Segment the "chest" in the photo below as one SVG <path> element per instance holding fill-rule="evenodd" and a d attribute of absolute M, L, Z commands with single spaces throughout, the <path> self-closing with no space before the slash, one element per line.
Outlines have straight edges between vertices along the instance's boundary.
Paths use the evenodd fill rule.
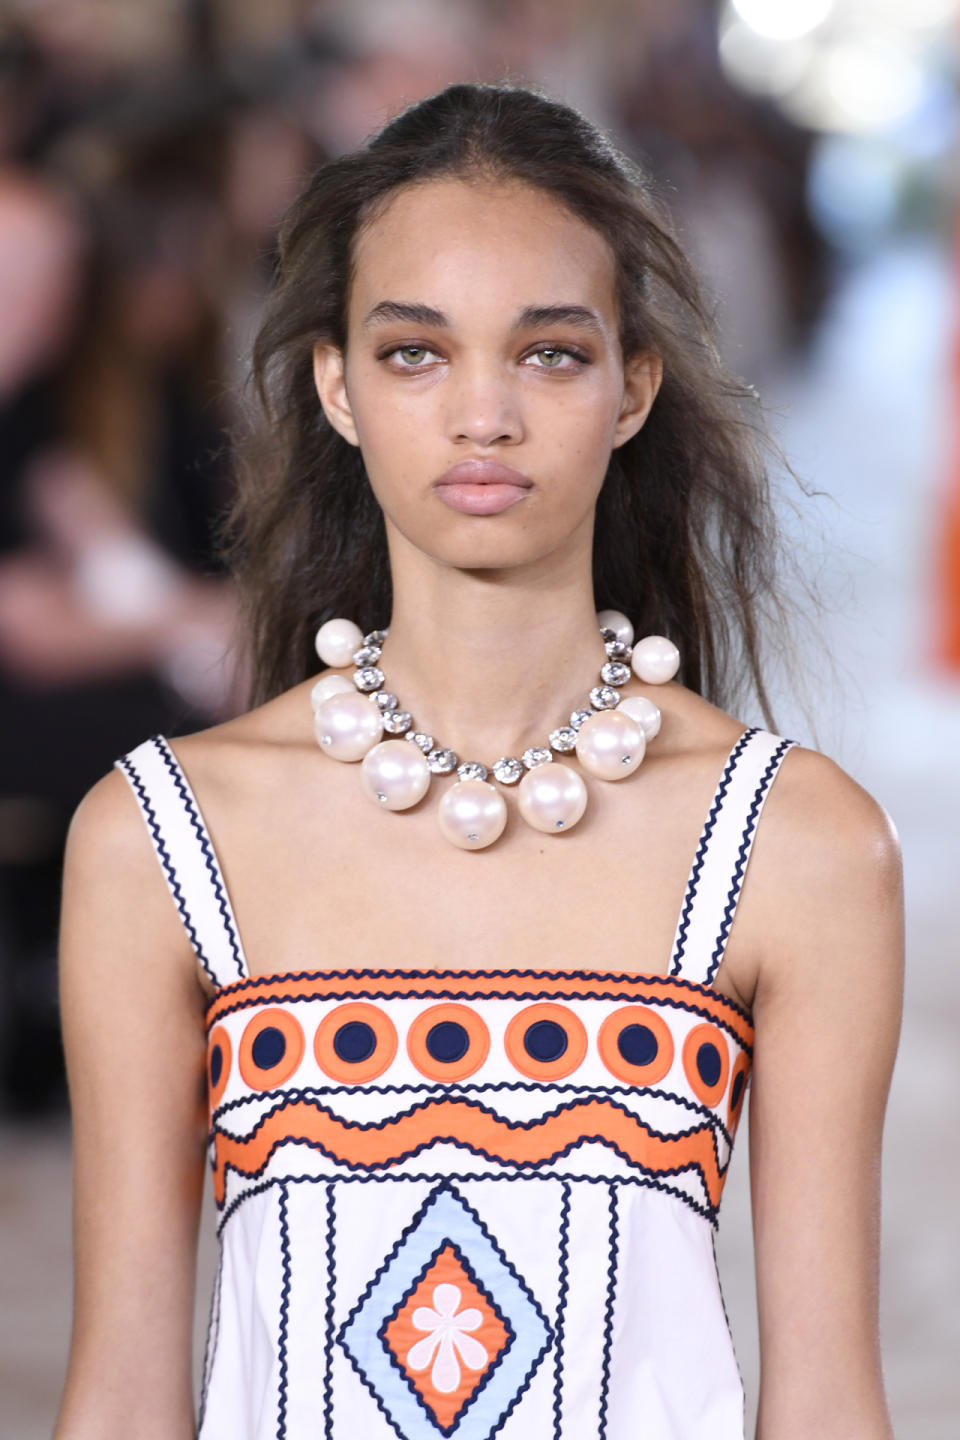
<path fill-rule="evenodd" d="M 585 968 L 666 974 L 692 865 L 717 778 L 709 762 L 682 776 L 678 766 L 651 760 L 625 783 L 589 782 L 589 807 L 576 828 L 561 836 L 545 836 L 524 824 L 510 795 L 507 827 L 497 843 L 482 851 L 462 852 L 445 841 L 436 825 L 441 786 L 435 783 L 419 806 L 404 812 L 378 811 L 362 792 L 355 767 L 328 763 L 320 756 L 311 783 L 249 797 L 242 810 L 220 816 L 230 842 L 219 847 L 250 970 L 255 974 L 329 966 L 423 968 Z M 748 938 L 746 924 L 739 926 L 738 940 Z"/>

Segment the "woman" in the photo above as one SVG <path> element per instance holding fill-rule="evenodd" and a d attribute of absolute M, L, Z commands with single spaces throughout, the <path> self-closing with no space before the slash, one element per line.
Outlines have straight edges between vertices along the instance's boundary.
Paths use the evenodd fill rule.
<path fill-rule="evenodd" d="M 574 111 L 519 89 L 456 85 L 399 116 L 364 150 L 318 170 L 282 225 L 279 272 L 254 358 L 269 429 L 255 435 L 227 546 L 247 600 L 256 682 L 250 713 L 192 736 L 144 740 L 87 794 L 72 823 L 64 884 L 62 996 L 76 1135 L 77 1294 L 74 1345 L 57 1438 L 192 1434 L 190 1343 L 196 1230 L 208 1125 L 222 1249 L 206 1347 L 201 1436 L 325 1436 L 730 1437 L 743 1434 L 742 1392 L 712 1259 L 713 1224 L 752 1059 L 751 1154 L 762 1352 L 759 1434 L 767 1440 L 889 1437 L 877 1344 L 878 1153 L 899 1022 L 902 929 L 898 841 L 883 808 L 830 760 L 721 709 L 739 646 L 764 706 L 756 616 L 775 596 L 763 461 L 744 418 L 749 391 L 723 372 L 692 274 L 644 180 Z M 330 673 L 315 677 L 314 636 Z"/>

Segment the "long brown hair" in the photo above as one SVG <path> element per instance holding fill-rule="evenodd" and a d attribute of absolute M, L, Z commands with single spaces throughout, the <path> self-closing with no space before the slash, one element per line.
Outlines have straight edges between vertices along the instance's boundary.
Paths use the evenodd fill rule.
<path fill-rule="evenodd" d="M 403 111 L 361 149 L 323 165 L 313 174 L 281 222 L 275 277 L 253 351 L 251 420 L 235 436 L 239 488 L 221 531 L 221 550 L 239 585 L 251 679 L 250 704 L 261 703 L 317 672 L 314 633 L 331 616 L 350 616 L 364 631 L 390 623 L 392 591 L 383 516 L 365 474 L 362 456 L 326 422 L 313 384 L 312 349 L 320 339 L 345 348 L 347 300 L 355 238 L 400 187 L 438 176 L 518 179 L 549 194 L 606 238 L 615 258 L 623 358 L 648 350 L 662 357 L 664 379 L 640 433 L 613 452 L 596 507 L 592 562 L 595 605 L 628 614 L 638 634 L 665 633 L 680 647 L 680 682 L 724 708 L 751 685 L 768 725 L 775 726 L 760 660 L 764 630 L 773 622 L 783 642 L 788 608 L 778 587 L 779 532 L 770 492 L 768 453 L 778 450 L 762 422 L 756 390 L 724 367 L 697 274 L 681 248 L 653 180 L 574 109 L 527 89 L 501 85 L 455 84 Z"/>

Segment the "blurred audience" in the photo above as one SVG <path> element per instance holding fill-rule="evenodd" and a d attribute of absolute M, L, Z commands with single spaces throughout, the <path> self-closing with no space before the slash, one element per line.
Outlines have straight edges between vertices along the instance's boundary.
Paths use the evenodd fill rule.
<path fill-rule="evenodd" d="M 64 829 L 79 798 L 119 754 L 158 729 L 173 734 L 234 714 L 244 703 L 243 663 L 233 646 L 235 605 L 216 553 L 217 524 L 231 493 L 226 430 L 236 420 L 247 352 L 270 271 L 275 222 L 307 173 L 324 157 L 355 145 L 404 103 L 456 79 L 511 78 L 544 85 L 588 110 L 651 165 L 708 280 L 749 296 L 729 307 L 741 319 L 725 332 L 733 365 L 752 378 L 787 347 L 802 344 L 825 296 L 828 257 L 805 213 L 806 137 L 764 104 L 732 90 L 716 62 L 716 7 L 701 0 L 610 0 L 597 8 L 563 0 L 519 0 L 453 5 L 436 0 L 366 0 L 353 4 L 204 0 L 121 6 L 106 0 L 8 0 L 0 21 L 0 552 L 0 1082 L 8 1110 L 37 1112 L 64 1102 L 56 1010 L 57 905 Z"/>

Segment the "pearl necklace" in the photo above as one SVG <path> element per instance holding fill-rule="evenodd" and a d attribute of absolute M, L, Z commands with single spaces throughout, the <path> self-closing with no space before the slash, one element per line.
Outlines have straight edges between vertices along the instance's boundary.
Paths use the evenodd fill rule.
<path fill-rule="evenodd" d="M 476 760 L 461 762 L 453 751 L 436 744 L 432 736 L 416 729 L 411 713 L 400 709 L 397 696 L 384 688 L 387 679 L 378 664 L 388 629 L 363 634 L 353 621 L 341 618 L 328 620 L 317 632 L 314 643 L 319 657 L 329 667 L 357 666 L 351 681 L 340 675 L 321 676 L 311 691 L 315 737 L 323 752 L 340 761 L 360 761 L 364 790 L 382 807 L 397 811 L 416 805 L 428 789 L 432 776 L 457 772 L 459 778 L 439 803 L 438 826 L 449 843 L 466 850 L 484 849 L 500 837 L 507 820 L 507 803 L 488 779 L 488 768 Z M 585 812 L 588 791 L 580 773 L 553 759 L 553 753 L 575 753 L 582 767 L 599 779 L 618 780 L 634 772 L 644 758 L 647 742 L 660 731 L 660 709 L 644 696 L 621 698 L 618 690 L 633 672 L 647 684 L 667 683 L 677 673 L 680 657 L 676 646 L 664 636 L 648 636 L 633 645 L 633 625 L 619 612 L 607 610 L 597 616 L 608 659 L 600 669 L 600 684 L 589 691 L 589 709 L 575 709 L 568 723 L 550 732 L 547 745 L 527 748 L 520 759 L 504 755 L 491 767 L 494 778 L 505 786 L 518 785 L 518 806 L 523 820 L 542 833 L 562 833 L 573 827 Z"/>

